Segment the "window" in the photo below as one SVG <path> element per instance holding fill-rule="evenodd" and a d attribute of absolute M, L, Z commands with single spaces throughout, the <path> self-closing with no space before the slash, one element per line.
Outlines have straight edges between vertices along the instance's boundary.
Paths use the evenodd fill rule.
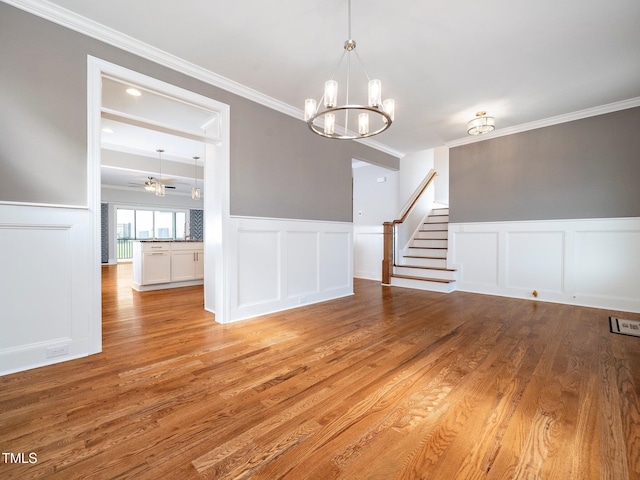
<path fill-rule="evenodd" d="M 134 211 L 135 215 L 135 235 L 134 239 L 154 239 L 154 211 L 138 210 Z"/>
<path fill-rule="evenodd" d="M 187 222 L 187 211 L 167 211 L 118 208 L 116 212 L 117 232 L 117 260 L 132 259 L 132 241 L 148 239 L 177 240 L 184 240 Z"/>

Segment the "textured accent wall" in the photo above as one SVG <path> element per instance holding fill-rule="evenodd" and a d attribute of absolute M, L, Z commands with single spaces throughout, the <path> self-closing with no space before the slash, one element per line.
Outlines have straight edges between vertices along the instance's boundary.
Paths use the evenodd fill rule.
<path fill-rule="evenodd" d="M 101 263 L 109 263 L 109 236 L 108 225 L 109 221 L 108 214 L 108 203 L 101 203 Z"/>
<path fill-rule="evenodd" d="M 452 148 L 450 152 L 450 219 L 452 223 L 502 221 L 640 217 L 640 135 L 636 132 L 640 121 L 640 107 L 624 110 Z"/>
<path fill-rule="evenodd" d="M 195 209 L 190 209 L 190 231 L 191 239 L 196 240 L 203 240 L 204 222 L 203 210 Z"/>

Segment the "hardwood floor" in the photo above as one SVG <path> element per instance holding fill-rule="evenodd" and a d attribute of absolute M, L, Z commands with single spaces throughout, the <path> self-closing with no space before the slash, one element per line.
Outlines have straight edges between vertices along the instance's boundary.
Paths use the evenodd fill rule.
<path fill-rule="evenodd" d="M 140 293 L 130 289 L 131 270 L 129 266 L 103 267 L 103 354 L 0 378 L 0 448 L 2 452 L 36 454 L 38 463 L 11 463 L 0 457 L 0 479 L 56 478 L 229 479 L 534 479 L 639 479 L 640 471 L 640 338 L 610 334 L 607 317 L 618 312 L 457 292 L 444 294 L 381 286 L 377 282 L 356 280 L 354 296 L 228 325 L 217 325 L 203 307 L 202 287 Z M 640 314 L 619 314 L 624 318 L 640 319 Z"/>

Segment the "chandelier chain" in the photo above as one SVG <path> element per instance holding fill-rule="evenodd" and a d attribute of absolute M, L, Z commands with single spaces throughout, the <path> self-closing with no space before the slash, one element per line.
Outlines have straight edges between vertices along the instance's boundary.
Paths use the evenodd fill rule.
<path fill-rule="evenodd" d="M 349 41 L 352 39 L 351 30 L 351 0 L 348 0 L 348 39 Z"/>

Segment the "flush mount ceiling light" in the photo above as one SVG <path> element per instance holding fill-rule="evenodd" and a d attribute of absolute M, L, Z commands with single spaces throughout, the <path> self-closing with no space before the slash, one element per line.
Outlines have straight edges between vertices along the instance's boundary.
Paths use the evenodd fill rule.
<path fill-rule="evenodd" d="M 351 0 L 348 0 L 348 39 L 344 44 L 344 51 L 330 80 L 325 82 L 324 94 L 318 103 L 314 98 L 306 100 L 304 117 L 309 128 L 315 133 L 326 138 L 350 140 L 370 137 L 378 134 L 389 128 L 394 119 L 395 102 L 391 98 L 382 102 L 381 81 L 377 79 L 370 79 L 356 50 L 356 43 L 351 36 Z M 368 100 L 366 104 L 350 104 L 351 59 L 352 55 L 358 61 L 368 81 Z M 346 55 L 347 64 L 346 85 L 344 85 L 344 103 L 338 104 L 338 82 L 334 79 Z M 358 133 L 349 132 L 349 116 L 358 119 Z M 337 119 L 340 115 L 344 134 L 336 133 Z"/>
<path fill-rule="evenodd" d="M 485 111 L 481 111 L 476 113 L 476 118 L 475 118 L 468 122 L 468 127 L 467 134 L 476 136 L 482 134 L 489 133 L 495 129 L 495 118 L 488 116 Z"/>
<path fill-rule="evenodd" d="M 193 157 L 194 161 L 194 185 L 191 190 L 191 195 L 192 199 L 197 200 L 201 199 L 201 192 L 199 186 L 198 188 L 197 179 L 197 160 L 201 157 L 195 156 Z"/>

